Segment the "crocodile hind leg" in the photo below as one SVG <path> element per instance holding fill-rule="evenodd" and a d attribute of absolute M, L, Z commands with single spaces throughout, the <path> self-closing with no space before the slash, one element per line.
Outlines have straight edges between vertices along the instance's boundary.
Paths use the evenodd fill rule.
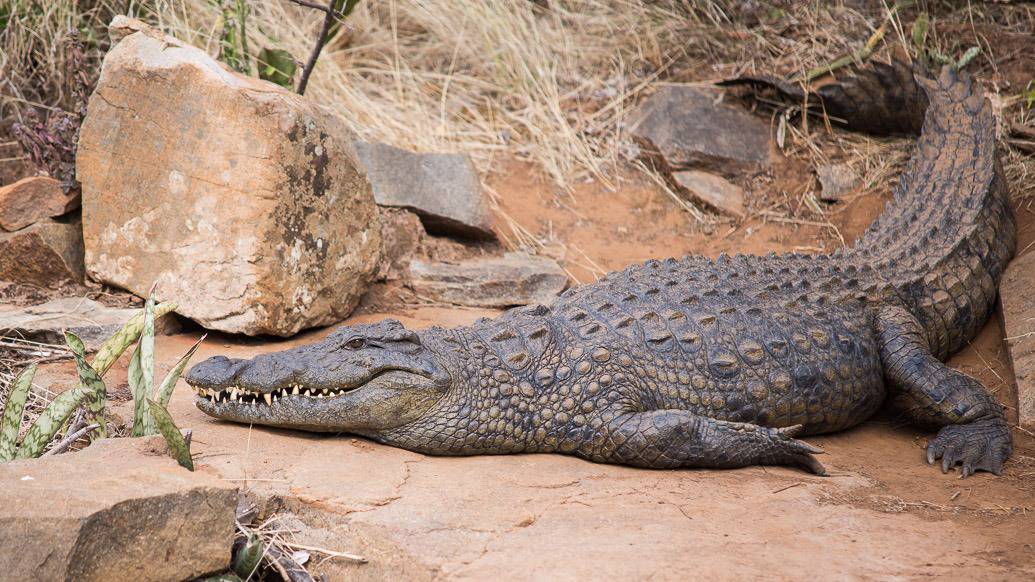
<path fill-rule="evenodd" d="M 657 410 L 647 412 L 622 414 L 610 423 L 600 439 L 578 454 L 591 460 L 650 468 L 700 467 L 705 468 L 734 468 L 755 465 L 788 465 L 800 467 L 815 474 L 826 475 L 825 468 L 812 456 L 823 451 L 793 437 L 802 429 L 800 425 L 778 429 L 773 429 L 745 423 L 730 422 L 692 414 L 683 410 Z"/>
<path fill-rule="evenodd" d="M 948 367 L 933 356 L 919 323 L 912 314 L 900 307 L 890 307 L 882 310 L 877 319 L 877 330 L 880 355 L 885 375 L 889 381 L 893 406 L 905 414 L 915 423 L 926 428 L 940 428 L 936 437 L 929 442 L 927 450 L 928 464 L 941 457 L 943 473 L 960 463 L 963 478 L 981 469 L 1000 475 L 1004 462 L 1012 452 L 1011 434 L 1000 404 L 974 378 Z"/>

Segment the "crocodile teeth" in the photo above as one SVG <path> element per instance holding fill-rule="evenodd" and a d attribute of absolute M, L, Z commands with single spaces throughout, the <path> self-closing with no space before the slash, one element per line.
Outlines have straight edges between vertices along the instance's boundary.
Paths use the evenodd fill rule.
<path fill-rule="evenodd" d="M 268 393 L 264 393 L 266 394 L 263 394 L 263 398 L 268 406 L 272 404 L 272 395 Z"/>
<path fill-rule="evenodd" d="M 231 390 L 230 394 L 230 398 L 235 400 L 239 399 L 240 393 L 237 387 L 235 387 Z"/>
<path fill-rule="evenodd" d="M 312 394 L 311 390 L 307 389 L 306 388 L 303 392 L 303 396 L 309 397 L 313 395 Z"/>
<path fill-rule="evenodd" d="M 299 386 L 295 385 L 290 391 L 291 396 L 292 395 L 298 395 L 300 391 Z"/>

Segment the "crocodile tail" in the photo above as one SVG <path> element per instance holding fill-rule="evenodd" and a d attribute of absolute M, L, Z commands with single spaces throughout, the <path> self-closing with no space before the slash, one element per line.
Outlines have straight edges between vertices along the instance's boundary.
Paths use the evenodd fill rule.
<path fill-rule="evenodd" d="M 1007 186 L 996 152 L 995 121 L 991 104 L 970 77 L 945 66 L 937 79 L 917 78 L 929 101 L 916 150 L 887 207 L 849 252 L 875 268 L 884 296 L 901 302 L 917 317 L 926 331 L 933 352 L 941 358 L 959 349 L 976 334 L 994 308 L 999 279 L 1016 249 L 1016 223 Z"/>

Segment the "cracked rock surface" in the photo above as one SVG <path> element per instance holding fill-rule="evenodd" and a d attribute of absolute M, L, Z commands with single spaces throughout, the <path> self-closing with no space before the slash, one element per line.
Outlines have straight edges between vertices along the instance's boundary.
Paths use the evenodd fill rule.
<path fill-rule="evenodd" d="M 201 51 L 137 22 L 118 16 L 110 27 L 113 39 L 122 38 L 108 53 L 80 135 L 77 174 L 82 183 L 86 270 L 92 278 L 145 296 L 156 280 L 158 296 L 178 303 L 178 312 L 210 329 L 236 333 L 284 335 L 342 319 L 354 308 L 378 266 L 382 251 L 381 229 L 370 186 L 353 149 L 351 132 L 320 106 L 273 84 L 233 73 Z"/>
<path fill-rule="evenodd" d="M 161 436 L 138 439 L 105 439 L 78 453 L 0 464 L 0 486 L 4 490 L 0 513 L 0 577 L 6 580 L 147 581 L 176 581 L 190 579 L 226 568 L 229 564 L 238 487 L 204 470 L 192 473 L 178 466 L 165 452 Z"/>

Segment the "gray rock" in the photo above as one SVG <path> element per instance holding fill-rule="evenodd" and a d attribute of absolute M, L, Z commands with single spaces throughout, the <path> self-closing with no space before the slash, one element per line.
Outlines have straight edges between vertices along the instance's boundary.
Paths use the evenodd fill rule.
<path fill-rule="evenodd" d="M 371 182 L 375 199 L 378 205 L 407 208 L 417 213 L 429 232 L 473 238 L 488 239 L 495 238 L 490 209 L 485 199 L 477 173 L 469 157 L 464 154 L 419 154 L 384 144 L 356 141 L 356 150 Z"/>
<path fill-rule="evenodd" d="M 6 580 L 147 581 L 177 581 L 191 579 L 229 567 L 238 488 L 203 471 L 189 472 L 164 453 L 161 436 L 138 439 L 104 439 L 82 451 L 34 460 L 15 461 L 0 466 L 0 488 L 4 492 L 0 510 L 0 576 Z"/>
<path fill-rule="evenodd" d="M 202 51 L 137 21 L 117 16 L 110 28 L 118 43 L 108 52 L 80 134 L 76 173 L 82 184 L 87 271 L 95 279 L 145 296 L 156 281 L 158 297 L 177 302 L 177 312 L 208 328 L 233 333 L 291 335 L 302 329 L 340 321 L 352 311 L 375 274 L 382 252 L 381 231 L 370 186 L 353 149 L 354 136 L 336 116 L 312 101 L 268 82 L 234 73 Z"/>
<path fill-rule="evenodd" d="M 661 87 L 632 114 L 629 129 L 631 135 L 650 157 L 659 158 L 669 171 L 697 168 L 708 169 L 728 176 L 743 172 L 756 172 L 767 168 L 771 163 L 769 123 L 740 108 L 721 103 L 722 94 L 715 91 L 685 86 L 674 85 Z"/>
<path fill-rule="evenodd" d="M 0 228 L 9 231 L 15 231 L 47 218 L 59 216 L 79 207 L 80 199 L 78 192 L 64 193 L 60 181 L 44 176 L 35 176 L 22 179 L 12 184 L 0 187 Z"/>
<path fill-rule="evenodd" d="M 1029 252 L 1012 260 L 1005 273 L 1000 288 L 1001 305 L 1007 346 L 1016 381 L 1018 420 L 1020 425 L 1027 430 L 1035 432 L 1035 292 L 1035 252 Z"/>
<path fill-rule="evenodd" d="M 672 172 L 672 179 L 684 190 L 690 195 L 727 214 L 740 218 L 745 217 L 745 199 L 744 190 L 740 187 L 719 176 L 701 171 L 691 170 L 687 171 Z"/>
<path fill-rule="evenodd" d="M 52 344 L 64 345 L 63 330 L 67 329 L 77 334 L 84 342 L 88 351 L 95 351 L 136 313 L 137 309 L 109 307 L 87 298 L 79 297 L 65 297 L 34 306 L 26 307 L 0 305 L 0 336 L 14 337 Z M 181 328 L 174 316 L 166 315 L 156 320 L 156 334 L 174 334 Z"/>
<path fill-rule="evenodd" d="M 84 253 L 81 221 L 60 222 L 48 219 L 11 233 L 0 232 L 0 280 L 46 287 L 69 281 L 82 281 L 84 274 Z"/>
<path fill-rule="evenodd" d="M 410 285 L 417 294 L 440 302 L 477 307 L 493 307 L 498 308 L 549 302 L 563 291 L 567 285 L 568 277 L 555 261 L 547 258 L 508 252 L 504 257 L 468 261 L 457 264 L 431 263 L 415 260 L 410 263 Z"/>
<path fill-rule="evenodd" d="M 857 173 L 847 164 L 829 164 L 816 167 L 816 173 L 821 185 L 820 200 L 834 202 L 842 199 L 845 195 L 850 193 L 860 185 L 861 180 Z"/>

